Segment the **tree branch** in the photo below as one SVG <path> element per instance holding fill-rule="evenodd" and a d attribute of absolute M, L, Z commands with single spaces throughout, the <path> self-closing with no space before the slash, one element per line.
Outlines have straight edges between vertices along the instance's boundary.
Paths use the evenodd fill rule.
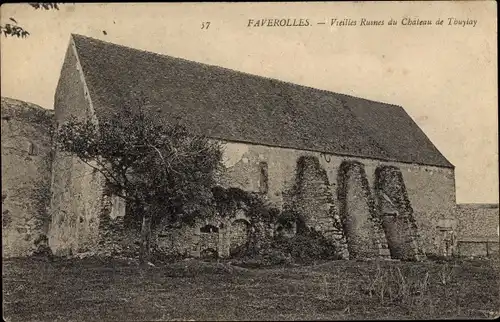
<path fill-rule="evenodd" d="M 104 176 L 107 181 L 113 184 L 113 180 L 115 181 L 116 182 L 115 185 L 123 188 L 123 190 L 128 190 L 123 185 L 118 182 L 112 177 L 112 181 L 108 176 L 101 168 L 93 166 L 92 164 L 83 159 L 79 157 L 80 160 L 87 165 L 99 172 Z M 115 195 L 120 197 L 126 200 L 135 201 L 136 199 L 127 195 L 122 194 L 115 192 L 113 192 Z"/>

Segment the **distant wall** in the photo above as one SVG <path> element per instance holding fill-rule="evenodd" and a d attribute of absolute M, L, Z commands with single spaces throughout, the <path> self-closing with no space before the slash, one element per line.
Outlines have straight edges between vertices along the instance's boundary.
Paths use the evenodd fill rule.
<path fill-rule="evenodd" d="M 47 232 L 47 227 L 50 220 L 47 207 L 50 194 L 51 164 L 51 130 L 53 123 L 53 111 L 44 109 L 36 105 L 12 99 L 1 97 L 1 136 L 2 172 L 2 241 L 3 257 L 24 256 L 32 254 L 40 244 Z"/>
<path fill-rule="evenodd" d="M 457 229 L 457 233 L 458 253 L 463 256 L 499 256 L 499 204 L 458 204 L 456 208 L 456 214 L 458 222 Z"/>
<path fill-rule="evenodd" d="M 273 205 L 282 209 L 287 199 L 286 193 L 293 188 L 296 178 L 297 160 L 302 156 L 312 156 L 318 159 L 321 167 L 325 170 L 332 199 L 325 199 L 325 203 L 339 204 L 337 193 L 337 177 L 341 163 L 345 161 L 356 161 L 362 163 L 372 195 L 374 194 L 375 172 L 379 166 L 393 166 L 401 171 L 406 193 L 412 209 L 416 227 L 421 238 L 423 250 L 427 253 L 436 254 L 440 253 L 443 241 L 442 233 L 438 227 L 441 220 L 454 220 L 455 194 L 454 169 L 422 165 L 380 161 L 369 159 L 337 156 L 328 154 L 251 144 L 229 142 L 225 142 L 224 162 L 227 168 L 227 173 L 223 183 L 227 186 L 234 186 L 249 191 L 257 192 L 261 190 L 259 167 L 264 161 L 267 165 L 267 173 L 268 179 L 266 196 Z M 321 231 L 328 230 L 324 223 L 333 222 L 328 218 L 316 218 L 316 222 L 311 225 Z M 327 216 L 335 216 L 330 212 L 322 212 Z"/>

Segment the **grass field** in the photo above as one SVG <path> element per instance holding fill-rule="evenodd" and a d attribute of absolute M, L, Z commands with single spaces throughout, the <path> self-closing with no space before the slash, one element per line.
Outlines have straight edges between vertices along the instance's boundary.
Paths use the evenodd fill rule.
<path fill-rule="evenodd" d="M 4 319 L 10 321 L 33 321 L 37 320 L 60 321 L 90 321 L 229 320 L 405 319 L 426 318 L 492 318 L 499 315 L 499 262 L 476 261 L 407 263 L 386 261 L 337 261 L 307 266 L 279 267 L 251 269 L 234 266 L 226 262 L 207 262 L 188 260 L 145 268 L 124 261 L 91 259 L 47 261 L 33 258 L 3 260 Z"/>

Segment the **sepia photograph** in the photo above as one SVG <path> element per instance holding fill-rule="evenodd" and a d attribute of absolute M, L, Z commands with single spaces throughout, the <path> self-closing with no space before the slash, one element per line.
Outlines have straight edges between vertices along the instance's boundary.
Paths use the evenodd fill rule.
<path fill-rule="evenodd" d="M 2 222 L 2 311 L 4 321 L 239 321 L 493 319 L 500 317 L 500 240 L 499 209 L 497 5 L 495 1 L 347 2 L 80 3 L 6 3 L 0 7 Z"/>

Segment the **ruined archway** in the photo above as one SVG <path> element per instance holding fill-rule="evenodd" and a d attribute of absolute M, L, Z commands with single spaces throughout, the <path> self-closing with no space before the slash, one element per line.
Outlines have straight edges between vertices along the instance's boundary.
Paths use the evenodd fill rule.
<path fill-rule="evenodd" d="M 417 227 L 413 214 L 413 210 L 407 194 L 406 188 L 402 174 L 399 168 L 392 166 L 378 166 L 375 172 L 375 191 L 377 199 L 378 208 L 382 219 L 382 224 L 385 234 L 392 259 L 417 260 L 425 256 L 423 251 L 419 245 Z"/>
<path fill-rule="evenodd" d="M 200 235 L 199 233 L 200 257 L 205 258 L 212 258 L 218 256 L 219 246 L 219 228 L 216 226 L 211 224 L 207 224 L 199 228 Z"/>
<path fill-rule="evenodd" d="M 340 166 L 338 172 L 338 195 L 340 215 L 345 234 L 347 238 L 348 249 L 350 258 L 369 258 L 384 255 L 384 250 L 387 247 L 381 225 L 377 213 L 375 202 L 370 190 L 363 164 L 355 161 L 344 161 Z"/>
<path fill-rule="evenodd" d="M 239 254 L 243 252 L 247 249 L 250 239 L 250 224 L 247 220 L 243 219 L 236 219 L 231 223 L 230 230 L 230 254 L 231 256 Z"/>

